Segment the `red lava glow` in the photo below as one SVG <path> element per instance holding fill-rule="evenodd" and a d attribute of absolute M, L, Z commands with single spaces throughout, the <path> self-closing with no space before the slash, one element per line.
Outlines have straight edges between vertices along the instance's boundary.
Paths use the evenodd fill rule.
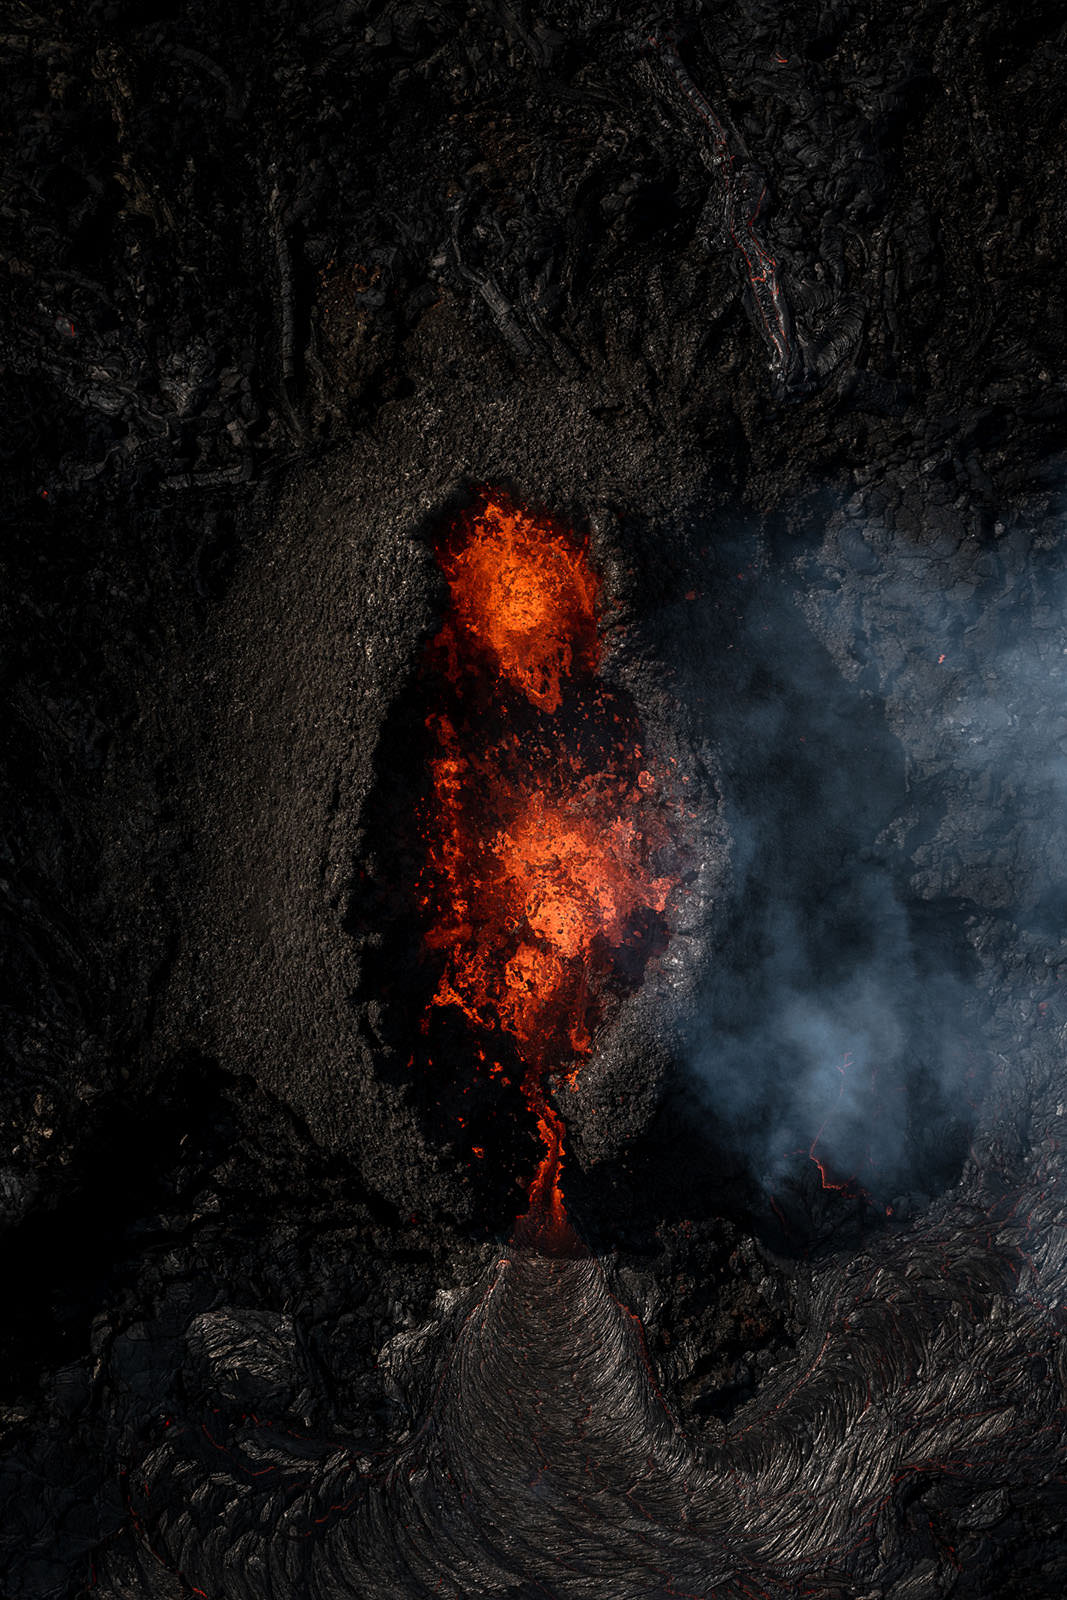
<path fill-rule="evenodd" d="M 574 1080 L 612 1006 L 640 981 L 647 961 L 667 944 L 667 909 L 679 881 L 679 856 L 672 830 L 666 779 L 645 752 L 633 702 L 601 680 L 597 616 L 600 582 L 589 562 L 587 543 L 563 526 L 492 493 L 446 528 L 436 553 L 451 594 L 448 613 L 429 649 L 427 667 L 441 686 L 438 708 L 428 715 L 430 790 L 421 822 L 427 855 L 419 884 L 427 950 L 439 973 L 429 1009 L 450 1008 L 463 1017 L 484 1058 L 501 1051 L 518 1060 L 526 1103 L 536 1116 L 547 1153 L 530 1187 L 531 1209 L 557 1222 L 565 1216 L 559 1184 L 563 1126 L 546 1099 L 549 1072 Z"/>

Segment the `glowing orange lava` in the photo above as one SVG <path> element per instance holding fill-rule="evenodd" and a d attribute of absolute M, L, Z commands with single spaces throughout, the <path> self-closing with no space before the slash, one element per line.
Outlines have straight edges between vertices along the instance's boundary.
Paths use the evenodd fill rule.
<path fill-rule="evenodd" d="M 584 549 L 556 536 L 546 538 L 547 525 L 499 498 L 486 501 L 481 512 L 477 537 L 442 555 L 441 564 L 450 587 L 453 609 L 451 625 L 460 641 L 488 651 L 501 673 L 537 706 L 550 713 L 560 709 L 563 681 L 579 664 L 592 671 L 597 657 L 596 616 L 597 581 L 586 563 Z"/>
<path fill-rule="evenodd" d="M 679 873 L 663 782 L 643 750 L 633 703 L 600 680 L 597 617 L 599 581 L 589 564 L 587 545 L 570 531 L 495 494 L 448 528 L 437 553 L 450 590 L 450 610 L 430 648 L 427 667 L 443 681 L 440 708 L 429 716 L 431 790 L 422 819 L 427 856 L 418 891 L 426 919 L 425 942 L 438 973 L 430 1011 L 454 1008 L 486 1052 L 516 1058 L 527 1103 L 536 1116 L 547 1153 L 531 1185 L 531 1215 L 561 1216 L 562 1123 L 547 1101 L 547 1074 L 575 1076 L 612 1004 L 640 980 L 647 960 L 667 943 L 666 910 Z"/>
<path fill-rule="evenodd" d="M 529 1186 L 527 1211 L 518 1221 L 515 1233 L 515 1243 L 534 1245 L 540 1254 L 573 1255 L 583 1253 L 583 1247 L 570 1222 L 566 1209 L 560 1179 L 563 1154 L 563 1123 L 552 1108 L 546 1106 L 538 1117 L 538 1126 L 546 1151 Z"/>

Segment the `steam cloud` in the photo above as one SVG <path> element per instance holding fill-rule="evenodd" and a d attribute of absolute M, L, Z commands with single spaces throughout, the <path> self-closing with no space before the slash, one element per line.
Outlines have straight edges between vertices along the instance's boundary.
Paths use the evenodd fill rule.
<path fill-rule="evenodd" d="M 703 600 L 703 641 L 680 632 L 691 665 L 678 668 L 715 741 L 734 846 L 735 906 L 726 948 L 715 955 L 691 1032 L 691 1063 L 701 1097 L 770 1189 L 807 1164 L 813 1141 L 829 1182 L 852 1178 L 880 1203 L 908 1204 L 907 1191 L 928 1189 L 962 1160 L 998 1042 L 1020 1062 L 1030 1026 L 1058 1020 L 1058 977 L 1067 975 L 1067 828 L 1067 575 L 1057 551 L 1035 551 L 1025 528 L 1002 529 L 998 550 L 976 563 L 973 548 L 894 541 L 875 522 L 843 511 L 830 518 L 822 550 L 772 562 L 756 536 L 719 554 Z"/>

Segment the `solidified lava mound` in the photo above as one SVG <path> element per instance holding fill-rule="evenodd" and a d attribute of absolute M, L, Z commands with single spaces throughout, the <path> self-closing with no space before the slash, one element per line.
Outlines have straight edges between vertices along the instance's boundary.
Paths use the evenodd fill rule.
<path fill-rule="evenodd" d="M 129 1484 L 130 1516 L 144 1537 L 106 1560 L 101 1594 L 156 1593 L 161 1563 L 196 1593 L 393 1596 L 689 1596 L 707 1600 L 854 1594 L 886 1565 L 878 1545 L 922 1514 L 934 1539 L 949 1516 L 983 1521 L 1003 1515 L 1000 1487 L 1008 1478 L 1050 1526 L 1063 1508 L 1062 1489 L 1047 1478 L 1064 1438 L 1062 1392 L 1032 1365 L 1050 1344 L 1047 1312 L 1024 1297 L 1015 1302 L 1007 1329 L 997 1322 L 1018 1241 L 1038 1249 L 1065 1224 L 1062 1198 L 1052 1209 L 1033 1191 L 1029 1222 L 939 1215 L 933 1241 L 914 1230 L 842 1269 L 826 1268 L 799 1359 L 721 1436 L 700 1446 L 685 1437 L 657 1389 L 639 1323 L 610 1293 L 601 1265 L 570 1236 L 570 1248 L 545 1248 L 548 1225 L 511 1247 L 449 1320 L 442 1359 L 421 1424 L 401 1447 L 372 1461 L 338 1442 L 286 1435 L 245 1414 L 230 1426 L 167 1427 Z M 1045 1251 L 1032 1279 L 1057 1296 L 1067 1287 L 1062 1250 Z"/>
<path fill-rule="evenodd" d="M 1067 68 L 1062 6 L 959 0 L 729 0 L 640 13 L 599 0 L 327 0 L 321 4 L 64 0 L 6 6 L 0 29 L 0 485 L 5 511 L 0 600 L 5 737 L 0 755 L 0 1267 L 0 1592 L 14 1600 L 465 1596 L 512 1600 L 833 1595 L 858 1600 L 1060 1600 L 1067 1589 L 1065 1294 L 1067 1043 L 1067 320 L 1061 207 Z"/>

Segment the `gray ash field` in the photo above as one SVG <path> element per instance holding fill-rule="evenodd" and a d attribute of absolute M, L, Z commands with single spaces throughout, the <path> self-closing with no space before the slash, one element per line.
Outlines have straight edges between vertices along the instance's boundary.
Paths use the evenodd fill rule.
<path fill-rule="evenodd" d="M 102 5 L 4 10 L 3 459 L 3 981 L 0 1178 L 0 1589 L 14 1600 L 478 1596 L 1059 1600 L 1066 1586 L 1067 586 L 1062 180 L 1067 35 L 1056 7 L 695 4 L 676 14 L 526 4 Z M 575 533 L 598 585 L 597 703 L 632 735 L 635 783 L 669 770 L 677 831 L 642 857 L 651 879 L 678 883 L 627 925 L 615 968 L 597 942 L 589 1046 L 522 1079 L 508 1030 L 442 1005 L 425 893 L 436 648 L 451 607 L 440 541 L 489 492 Z M 563 1163 L 546 1174 L 543 1118 L 558 1119 Z M 548 720 L 535 706 L 520 743 L 545 745 Z M 581 764 L 597 740 L 574 732 L 564 754 Z"/>

